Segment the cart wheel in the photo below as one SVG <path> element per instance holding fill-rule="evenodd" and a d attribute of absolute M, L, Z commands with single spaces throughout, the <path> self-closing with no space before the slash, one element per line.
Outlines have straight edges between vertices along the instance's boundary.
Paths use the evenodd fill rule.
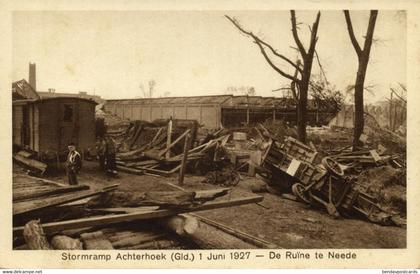
<path fill-rule="evenodd" d="M 333 174 L 340 177 L 344 176 L 344 172 L 341 168 L 338 162 L 329 157 L 325 157 L 322 159 L 322 163 L 327 170 Z"/>
<path fill-rule="evenodd" d="M 310 199 L 305 191 L 305 188 L 302 184 L 298 183 L 297 183 L 292 185 L 292 191 L 295 196 L 302 201 L 309 204 L 311 202 Z"/>

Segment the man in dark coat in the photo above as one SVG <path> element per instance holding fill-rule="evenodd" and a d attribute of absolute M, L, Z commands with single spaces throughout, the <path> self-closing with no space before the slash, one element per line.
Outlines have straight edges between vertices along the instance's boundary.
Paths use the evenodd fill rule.
<path fill-rule="evenodd" d="M 107 174 L 111 175 L 115 175 L 117 174 L 116 169 L 116 149 L 114 141 L 111 137 L 106 137 L 105 140 L 106 144 L 105 145 L 105 152 L 106 170 Z"/>
<path fill-rule="evenodd" d="M 97 146 L 97 154 L 100 168 L 102 169 L 100 170 L 105 170 L 105 157 L 106 143 L 105 138 L 103 138 L 97 141 L 97 143 L 96 148 Z"/>
<path fill-rule="evenodd" d="M 77 185 L 78 183 L 77 178 L 77 174 L 81 168 L 82 162 L 80 153 L 76 151 L 76 147 L 74 143 L 70 143 L 68 147 L 69 152 L 67 156 L 66 167 L 67 174 L 69 183 L 71 185 Z"/>

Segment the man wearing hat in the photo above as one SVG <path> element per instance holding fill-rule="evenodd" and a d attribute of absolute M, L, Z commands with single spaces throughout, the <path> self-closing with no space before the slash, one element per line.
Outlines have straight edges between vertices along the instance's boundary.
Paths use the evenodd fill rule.
<path fill-rule="evenodd" d="M 68 146 L 69 153 L 67 154 L 66 168 L 68 179 L 70 185 L 77 185 L 78 183 L 77 178 L 77 174 L 81 168 L 81 157 L 80 153 L 76 151 L 76 147 L 74 143 L 70 143 Z"/>

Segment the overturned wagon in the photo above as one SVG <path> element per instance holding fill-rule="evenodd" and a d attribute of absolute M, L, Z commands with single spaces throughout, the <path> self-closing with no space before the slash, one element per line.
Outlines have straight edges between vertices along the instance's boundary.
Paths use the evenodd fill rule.
<path fill-rule="evenodd" d="M 262 167 L 260 174 L 267 180 L 270 185 L 279 187 L 281 190 L 291 192 L 300 200 L 306 203 L 318 206 L 321 205 L 327 209 L 328 213 L 335 216 L 344 215 L 352 215 L 356 212 L 366 217 L 371 221 L 378 222 L 385 224 L 392 223 L 391 218 L 392 216 L 383 211 L 377 203 L 375 198 L 361 190 L 354 178 L 345 175 L 343 167 L 330 157 L 320 157 L 314 149 L 294 139 L 289 137 L 282 143 L 273 141 L 264 156 Z"/>
<path fill-rule="evenodd" d="M 51 160 L 63 159 L 67 152 L 67 145 L 72 142 L 76 144 L 80 152 L 82 153 L 95 146 L 95 109 L 96 101 L 74 97 L 55 97 L 53 98 L 13 100 L 13 147 L 19 149 L 26 149 L 35 153 L 38 159 L 46 161 Z"/>

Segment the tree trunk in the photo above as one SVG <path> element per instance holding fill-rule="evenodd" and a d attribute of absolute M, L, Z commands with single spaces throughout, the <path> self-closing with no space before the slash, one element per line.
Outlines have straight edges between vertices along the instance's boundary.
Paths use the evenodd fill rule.
<path fill-rule="evenodd" d="M 51 244 L 54 250 L 80 250 L 84 249 L 82 244 L 78 239 L 74 239 L 68 236 L 62 235 L 56 235 L 58 236 L 54 236 L 51 240 Z"/>
<path fill-rule="evenodd" d="M 203 222 L 198 221 L 196 218 L 188 215 L 178 215 L 164 220 L 162 220 L 164 226 L 173 232 L 186 239 L 195 242 L 200 248 L 207 249 L 254 249 L 258 248 L 257 246 L 247 243 L 240 239 Z"/>
<path fill-rule="evenodd" d="M 23 233 L 24 238 L 27 245 L 29 249 L 34 250 L 48 250 L 52 249 L 46 237 L 39 220 L 32 220 L 26 224 Z"/>
<path fill-rule="evenodd" d="M 299 89 L 300 93 L 299 94 L 298 107 L 297 126 L 298 140 L 306 144 L 306 140 L 307 112 L 307 107 L 308 95 L 309 85 L 313 61 L 314 51 L 309 51 L 304 61 L 304 70 L 302 74 L 302 79 L 299 84 Z M 316 40 L 310 43 L 316 43 Z M 315 45 L 312 46 L 315 47 Z"/>
<path fill-rule="evenodd" d="M 370 13 L 369 23 L 366 34 L 365 38 L 365 42 L 363 48 L 361 48 L 356 38 L 354 33 L 349 11 L 345 9 L 344 13 L 346 21 L 347 27 L 351 42 L 355 50 L 358 57 L 358 62 L 359 64 L 356 78 L 355 87 L 355 105 L 354 128 L 353 147 L 353 151 L 357 150 L 361 144 L 360 140 L 359 140 L 364 128 L 364 101 L 363 103 L 364 83 L 368 64 L 370 53 L 371 47 L 373 40 L 373 35 L 378 11 L 373 9 Z"/>
<path fill-rule="evenodd" d="M 302 142 L 302 143 L 306 143 L 306 135 L 307 115 L 307 88 L 301 87 L 300 92 L 300 96 L 298 101 L 297 110 L 297 134 L 298 140 Z"/>
<path fill-rule="evenodd" d="M 364 84 L 367 66 L 368 63 L 367 60 L 359 60 L 359 66 L 356 79 L 355 90 L 354 99 L 355 97 L 355 106 L 354 125 L 354 129 L 353 150 L 355 151 L 361 144 L 360 137 L 363 132 L 364 128 L 364 95 L 363 97 L 364 89 Z"/>
<path fill-rule="evenodd" d="M 85 249 L 90 250 L 107 250 L 114 249 L 111 243 L 105 236 L 102 231 L 95 231 L 97 232 L 85 233 L 81 234 L 80 236 L 83 242 L 84 246 Z"/>

